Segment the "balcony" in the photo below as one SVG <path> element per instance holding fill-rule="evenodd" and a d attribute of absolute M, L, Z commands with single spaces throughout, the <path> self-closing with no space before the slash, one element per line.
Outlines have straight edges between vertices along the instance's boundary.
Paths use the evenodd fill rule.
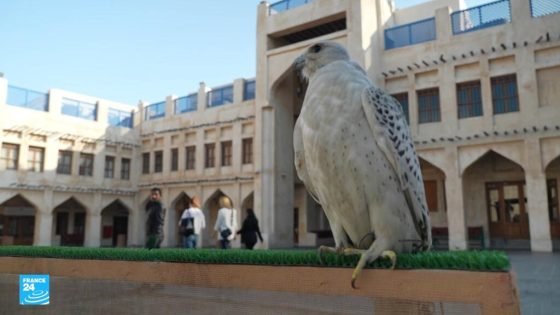
<path fill-rule="evenodd" d="M 497 1 L 474 7 L 464 10 L 455 12 L 451 14 L 452 31 L 454 35 L 470 32 L 511 22 L 511 15 L 510 0 L 500 0 Z"/>
<path fill-rule="evenodd" d="M 273 15 L 274 14 L 279 13 L 304 5 L 313 1 L 314 0 L 283 0 L 274 3 L 269 6 L 269 15 Z"/>
<path fill-rule="evenodd" d="M 434 40 L 436 39 L 436 33 L 435 18 L 430 18 L 428 19 L 422 20 L 411 23 L 390 28 L 385 30 L 385 49 L 387 50 Z"/>
<path fill-rule="evenodd" d="M 48 111 L 48 94 L 34 91 L 26 89 L 13 86 L 8 86 L 7 101 L 8 105 L 16 106 L 41 111 Z"/>

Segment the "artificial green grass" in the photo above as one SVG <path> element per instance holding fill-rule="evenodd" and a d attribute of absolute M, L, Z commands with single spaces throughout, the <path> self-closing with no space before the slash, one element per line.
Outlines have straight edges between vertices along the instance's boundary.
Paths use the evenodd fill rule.
<path fill-rule="evenodd" d="M 198 249 L 194 250 L 178 249 L 159 249 L 149 250 L 141 248 L 100 248 L 66 247 L 18 246 L 0 246 L 0 256 L 33 257 L 71 259 L 142 261 L 155 261 L 212 264 L 274 265 L 287 266 L 307 266 L 340 267 L 354 268 L 358 262 L 359 256 L 345 256 L 334 254 L 323 254 L 321 263 L 317 250 L 251 250 L 233 249 L 228 250 L 210 249 Z M 440 269 L 486 271 L 508 271 L 510 267 L 509 259 L 504 252 L 496 251 L 465 251 L 443 252 L 434 251 L 415 254 L 398 254 L 396 269 Z M 385 269 L 390 268 L 390 261 L 386 259 L 379 259 L 365 267 L 372 268 Z"/>

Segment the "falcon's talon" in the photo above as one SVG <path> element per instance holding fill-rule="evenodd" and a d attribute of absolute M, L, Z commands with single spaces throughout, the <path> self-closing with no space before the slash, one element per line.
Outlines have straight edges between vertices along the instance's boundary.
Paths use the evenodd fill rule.
<path fill-rule="evenodd" d="M 382 257 L 390 259 L 392 264 L 390 269 L 395 269 L 395 267 L 397 263 L 397 256 L 395 252 L 391 250 L 385 250 L 387 251 L 383 251 L 381 255 Z"/>

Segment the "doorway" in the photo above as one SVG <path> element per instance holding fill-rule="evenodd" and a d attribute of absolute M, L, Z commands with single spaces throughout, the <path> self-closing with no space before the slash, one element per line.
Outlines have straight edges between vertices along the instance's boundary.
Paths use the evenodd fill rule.
<path fill-rule="evenodd" d="M 491 238 L 499 238 L 509 240 L 529 239 L 529 220 L 526 205 L 525 181 L 513 181 L 511 182 L 496 182 L 486 183 L 486 188 L 488 217 L 490 234 Z"/>

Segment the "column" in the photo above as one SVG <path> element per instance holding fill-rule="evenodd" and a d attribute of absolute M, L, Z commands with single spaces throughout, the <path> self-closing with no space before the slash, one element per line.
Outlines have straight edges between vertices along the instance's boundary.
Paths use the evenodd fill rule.
<path fill-rule="evenodd" d="M 449 236 L 449 250 L 466 250 L 468 242 L 467 243 L 466 222 L 463 195 L 463 182 L 458 163 L 459 162 L 457 149 L 455 146 L 446 148 L 448 167 L 445 168 L 446 172 L 446 179 L 445 183 L 447 212 Z"/>
<path fill-rule="evenodd" d="M 33 245 L 38 246 L 52 246 L 52 232 L 53 216 L 51 211 L 45 210 L 41 210 L 37 209 L 35 216 L 35 223 L 34 238 Z"/>
<path fill-rule="evenodd" d="M 94 193 L 93 199 L 93 203 L 90 209 L 86 209 L 85 235 L 84 243 L 84 247 L 100 247 L 101 235 L 101 193 Z"/>
<path fill-rule="evenodd" d="M 550 232 L 550 224 L 548 214 L 548 202 L 546 182 L 546 175 L 541 163 L 540 151 L 540 144 L 538 139 L 526 139 L 526 161 L 532 161 L 527 164 L 525 172 L 526 188 L 526 195 L 527 201 L 526 208 L 529 218 L 529 224 L 531 247 L 531 251 L 537 251 L 552 252 L 552 244 Z M 535 155 L 539 155 L 537 158 Z"/>

